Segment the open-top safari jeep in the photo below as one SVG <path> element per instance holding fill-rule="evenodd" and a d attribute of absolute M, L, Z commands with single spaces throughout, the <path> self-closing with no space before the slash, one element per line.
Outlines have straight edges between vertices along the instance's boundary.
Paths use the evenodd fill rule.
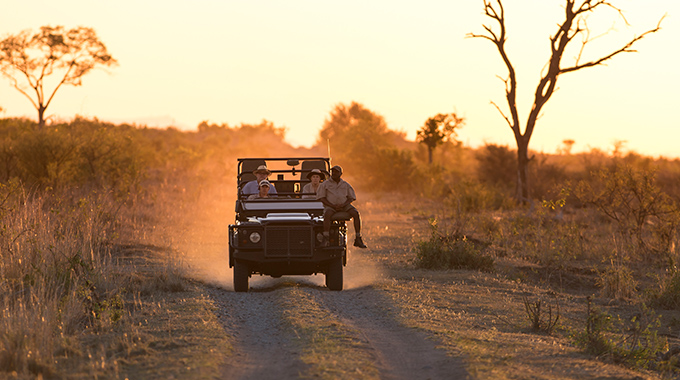
<path fill-rule="evenodd" d="M 233 268 L 233 283 L 235 292 L 244 292 L 248 290 L 249 278 L 254 274 L 278 277 L 285 275 L 309 275 L 321 273 L 325 274 L 326 286 L 331 290 L 343 290 L 343 268 L 347 262 L 346 225 L 349 215 L 343 212 L 334 215 L 329 238 L 329 245 L 323 248 L 323 204 L 315 198 L 314 194 L 307 194 L 302 192 L 304 185 L 310 182 L 307 178 L 308 173 L 313 169 L 329 172 L 330 162 L 329 158 L 311 157 L 300 158 L 239 158 L 237 172 L 238 198 L 236 202 L 236 212 L 235 223 L 229 226 L 229 266 Z M 256 178 L 252 171 L 265 164 L 271 173 L 269 180 L 277 190 L 277 194 L 269 199 L 249 199 L 240 192 L 246 183 Z"/>

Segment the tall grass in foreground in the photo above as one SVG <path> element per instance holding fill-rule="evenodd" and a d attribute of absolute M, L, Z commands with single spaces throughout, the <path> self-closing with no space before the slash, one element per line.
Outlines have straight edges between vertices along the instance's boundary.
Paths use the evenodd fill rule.
<path fill-rule="evenodd" d="M 28 193 L 16 181 L 0 185 L 0 378 L 3 372 L 23 376 L 55 376 L 61 362 L 74 355 L 87 355 L 78 347 L 73 347 L 73 338 L 85 330 L 106 327 L 117 323 L 123 316 L 123 278 L 111 269 L 110 240 L 113 234 L 116 210 L 120 207 L 107 193 L 92 193 L 80 196 L 74 192 L 59 194 L 55 192 Z"/>

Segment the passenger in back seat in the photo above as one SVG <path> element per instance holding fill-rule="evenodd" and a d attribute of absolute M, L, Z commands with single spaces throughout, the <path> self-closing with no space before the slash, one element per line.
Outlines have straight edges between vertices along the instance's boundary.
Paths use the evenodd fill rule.
<path fill-rule="evenodd" d="M 307 175 L 307 177 L 311 182 L 307 184 L 303 187 L 302 193 L 309 193 L 302 196 L 303 199 L 315 199 L 317 198 L 316 194 L 321 183 L 321 181 L 326 179 L 326 173 L 325 169 L 323 172 L 320 170 L 315 168 L 310 171 Z"/>
<path fill-rule="evenodd" d="M 242 190 L 242 194 L 247 196 L 259 193 L 259 183 L 262 181 L 267 179 L 271 172 L 265 165 L 261 165 L 252 173 L 256 176 L 256 180 L 253 180 L 245 184 Z M 269 194 L 276 195 L 277 191 L 274 185 L 270 183 L 270 187 Z"/>
<path fill-rule="evenodd" d="M 265 179 L 260 182 L 258 187 L 259 191 L 257 194 L 253 194 L 248 197 L 247 200 L 260 199 L 272 198 L 269 194 L 270 190 L 273 186 L 271 184 L 268 180 Z"/>

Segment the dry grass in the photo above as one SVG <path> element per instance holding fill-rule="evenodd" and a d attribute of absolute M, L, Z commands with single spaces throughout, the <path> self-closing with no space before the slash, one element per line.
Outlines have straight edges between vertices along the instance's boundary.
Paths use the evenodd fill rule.
<path fill-rule="evenodd" d="M 587 315 L 587 297 L 591 295 L 599 308 L 626 321 L 640 313 L 641 304 L 647 300 L 643 293 L 631 291 L 632 280 L 627 273 L 614 277 L 603 258 L 610 257 L 612 245 L 606 246 L 606 224 L 596 229 L 591 214 L 567 216 L 567 220 L 554 218 L 549 214 L 519 214 L 515 211 L 497 214 L 498 218 L 489 218 L 483 215 L 452 216 L 446 214 L 427 201 L 411 203 L 402 199 L 399 207 L 385 207 L 393 203 L 381 201 L 367 203 L 363 208 L 373 249 L 369 256 L 383 263 L 391 280 L 381 285 L 401 311 L 401 323 L 432 333 L 450 353 L 464 355 L 470 372 L 477 378 L 594 378 L 599 376 L 657 378 L 662 377 L 664 363 L 643 363 L 658 368 L 661 372 L 648 372 L 615 363 L 605 356 L 601 361 L 575 346 L 574 334 L 584 331 Z M 428 238 L 428 220 L 431 216 L 450 221 L 450 228 L 460 228 L 468 236 L 480 238 L 490 243 L 488 252 L 496 254 L 495 273 L 457 270 L 431 270 L 415 269 L 416 254 L 411 248 L 414 242 Z M 534 332 L 525 308 L 527 298 L 560 307 L 560 318 L 551 335 Z M 656 332 L 671 345 L 677 344 L 677 321 L 680 317 L 680 311 L 658 310 L 661 322 Z M 652 287 L 657 286 L 649 272 L 659 272 L 654 263 L 650 265 L 633 267 L 643 286 Z M 555 241 L 555 231 L 564 231 L 564 225 L 578 228 L 577 239 Z M 488 228 L 490 220 L 494 221 L 493 228 Z M 603 283 L 601 278 L 610 279 L 607 283 Z"/>
<path fill-rule="evenodd" d="M 233 195 L 219 187 L 198 191 L 170 186 L 137 200 L 134 208 L 122 208 L 106 194 L 55 197 L 29 196 L 19 188 L 2 187 L 1 199 L 0 262 L 0 374 L 26 379 L 35 377 L 106 378 L 203 378 L 217 376 L 222 358 L 231 351 L 231 341 L 215 318 L 214 307 L 185 276 L 223 285 L 227 282 L 225 229 L 232 216 Z M 477 378 L 584 378 L 600 376 L 658 378 L 660 373 L 642 372 L 582 353 L 574 344 L 572 336 L 585 328 L 586 297 L 595 295 L 595 303 L 608 313 L 626 318 L 637 313 L 647 291 L 666 304 L 676 304 L 677 282 L 661 260 L 645 262 L 636 254 L 634 245 L 617 238 L 615 228 L 600 216 L 587 210 L 560 213 L 541 208 L 493 212 L 464 213 L 432 201 L 384 195 L 360 201 L 357 205 L 364 218 L 364 233 L 371 248 L 363 255 L 386 280 L 377 285 L 396 305 L 401 323 L 431 333 L 451 355 L 464 355 L 469 371 Z M 377 369 L 361 354 L 364 349 L 355 331 L 295 286 L 280 300 L 285 319 L 299 336 L 302 360 L 312 368 L 309 376 L 377 378 Z M 428 218 L 437 217 L 442 228 L 485 242 L 495 261 L 495 272 L 415 269 L 415 242 L 429 238 Z M 534 333 L 525 312 L 525 298 L 560 305 L 561 318 L 552 335 Z M 662 323 L 658 333 L 668 336 L 671 345 L 678 334 L 680 311 L 659 310 Z"/>
<path fill-rule="evenodd" d="M 132 378 L 166 378 L 167 373 L 181 373 L 202 378 L 208 373 L 216 373 L 223 352 L 205 352 L 218 345 L 225 346 L 226 337 L 209 310 L 210 306 L 183 277 L 174 252 L 161 246 L 117 243 L 118 223 L 122 223 L 120 212 L 122 205 L 109 193 L 44 192 L 28 193 L 19 184 L 11 183 L 0 187 L 0 377 L 9 376 L 17 378 L 118 378 L 129 373 L 145 375 Z M 169 350 L 182 359 L 170 365 L 161 365 Z M 166 368 L 164 374 L 156 374 L 159 368 Z M 181 330 L 192 330 L 186 338 Z"/>

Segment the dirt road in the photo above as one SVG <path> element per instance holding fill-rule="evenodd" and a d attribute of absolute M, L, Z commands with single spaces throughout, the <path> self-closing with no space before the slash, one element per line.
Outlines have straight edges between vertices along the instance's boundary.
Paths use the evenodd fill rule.
<path fill-rule="evenodd" d="M 332 292 L 318 285 L 284 280 L 278 283 L 268 283 L 262 286 L 255 286 L 250 293 L 242 294 L 219 288 L 211 289 L 210 294 L 220 308 L 221 318 L 226 330 L 235 338 L 236 353 L 230 357 L 223 374 L 225 379 L 291 379 L 308 376 L 310 367 L 326 363 L 306 363 L 301 360 L 301 352 L 305 350 L 305 340 L 300 338 L 282 316 L 285 312 L 277 300 L 297 296 L 290 290 L 297 289 L 303 293 L 302 302 L 310 299 L 325 310 L 319 318 L 329 314 L 350 333 L 331 335 L 329 339 L 345 340 L 350 339 L 357 343 L 352 346 L 368 359 L 368 364 L 381 379 L 464 379 L 467 374 L 459 358 L 448 356 L 445 351 L 436 348 L 435 341 L 426 334 L 400 325 L 395 318 L 398 312 L 380 290 L 370 285 L 339 292 Z M 371 378 L 370 374 L 363 376 L 366 371 L 357 367 L 353 373 L 355 378 Z M 334 372 L 331 367 L 327 373 Z"/>
<path fill-rule="evenodd" d="M 213 218 L 199 217 L 191 219 L 196 223 L 185 229 L 179 249 L 187 253 L 187 262 L 195 277 L 208 285 L 207 291 L 217 308 L 216 312 L 226 331 L 233 339 L 234 353 L 228 357 L 222 374 L 224 379 L 290 379 L 312 377 L 328 378 L 389 379 L 455 379 L 468 377 L 460 358 L 449 355 L 444 349 L 437 348 L 438 340 L 424 332 L 404 326 L 398 321 L 400 312 L 380 284 L 390 280 L 378 258 L 390 250 L 410 250 L 409 245 L 403 242 L 391 240 L 390 244 L 381 244 L 377 238 L 379 229 L 372 219 L 390 217 L 383 212 L 372 213 L 364 204 L 366 230 L 375 245 L 366 251 L 350 246 L 348 264 L 345 270 L 345 290 L 338 292 L 329 291 L 324 285 L 324 276 L 283 277 L 279 279 L 257 276 L 251 277 L 249 293 L 234 293 L 232 285 L 232 271 L 227 267 L 226 223 L 213 217 L 228 217 L 233 205 L 228 203 L 211 208 Z"/>

